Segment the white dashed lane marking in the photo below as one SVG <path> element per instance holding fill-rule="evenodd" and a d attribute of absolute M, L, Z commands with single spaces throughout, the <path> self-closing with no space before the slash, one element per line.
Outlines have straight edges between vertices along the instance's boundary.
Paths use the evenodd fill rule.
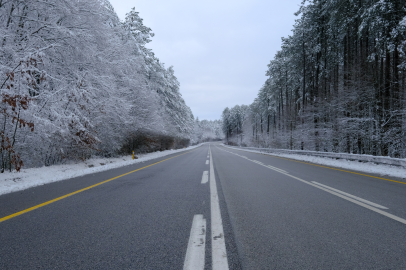
<path fill-rule="evenodd" d="M 201 184 L 206 184 L 208 181 L 208 171 L 204 171 L 202 177 Z"/>

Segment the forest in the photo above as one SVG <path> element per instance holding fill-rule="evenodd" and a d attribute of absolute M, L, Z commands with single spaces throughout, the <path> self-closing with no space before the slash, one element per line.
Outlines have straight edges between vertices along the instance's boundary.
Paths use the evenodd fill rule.
<path fill-rule="evenodd" d="M 29 167 L 47 166 L 73 160 L 84 160 L 94 155 L 106 157 L 130 153 L 134 150 L 141 152 L 148 152 L 183 147 L 216 137 L 221 137 L 222 131 L 220 122 L 195 120 L 191 110 L 185 103 L 179 90 L 180 86 L 172 67 L 166 68 L 146 45 L 154 35 L 151 29 L 144 25 L 142 19 L 134 9 L 130 10 L 123 21 L 119 19 L 108 0 L 87 0 L 81 1 L 59 0 L 0 0 L 0 68 L 1 102 L 0 130 L 1 142 L 1 172 L 8 170 L 19 170 L 22 166 Z"/>
<path fill-rule="evenodd" d="M 222 116 L 224 133 L 229 144 L 248 146 L 361 154 L 406 158 L 406 104 L 405 100 L 406 88 L 406 0 L 304 0 L 299 8 L 291 36 L 282 39 L 281 48 L 270 62 L 266 74 L 267 78 L 251 105 L 239 105 L 224 109 Z"/>

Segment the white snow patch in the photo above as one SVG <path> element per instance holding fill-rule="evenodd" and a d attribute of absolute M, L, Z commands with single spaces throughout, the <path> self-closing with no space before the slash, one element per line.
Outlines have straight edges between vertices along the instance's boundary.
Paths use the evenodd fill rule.
<path fill-rule="evenodd" d="M 340 168 L 344 169 L 357 171 L 372 174 L 377 174 L 383 176 L 397 177 L 398 178 L 406 179 L 406 169 L 402 167 L 383 164 L 378 164 L 371 162 L 361 162 L 353 160 L 337 159 L 330 158 L 326 157 L 321 157 L 305 155 L 293 154 L 283 154 L 267 153 L 254 150 L 242 149 L 237 149 L 233 147 L 229 147 L 226 145 L 222 145 L 231 149 L 232 149 L 250 152 L 282 157 L 323 165 Z"/>
<path fill-rule="evenodd" d="M 191 146 L 187 148 L 175 150 L 168 150 L 164 151 L 138 155 L 138 159 L 132 160 L 132 155 L 113 158 L 105 158 L 95 157 L 80 163 L 72 164 L 55 165 L 47 167 L 22 169 L 20 172 L 5 172 L 0 175 L 0 195 L 22 190 L 49 183 L 68 179 L 85 175 L 104 171 L 116 168 L 143 162 L 180 152 L 193 149 L 200 146 L 201 144 L 195 146 Z"/>

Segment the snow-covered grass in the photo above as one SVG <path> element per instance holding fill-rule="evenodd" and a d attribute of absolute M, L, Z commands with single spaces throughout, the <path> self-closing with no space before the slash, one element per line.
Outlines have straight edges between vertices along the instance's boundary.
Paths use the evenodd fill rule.
<path fill-rule="evenodd" d="M 114 158 L 102 158 L 98 157 L 92 158 L 83 162 L 59 165 L 55 165 L 47 167 L 22 169 L 20 172 L 7 172 L 0 174 L 0 195 L 17 191 L 49 183 L 68 179 L 94 173 L 108 170 L 133 164 L 147 161 L 180 152 L 193 149 L 200 146 L 201 144 L 195 146 L 191 146 L 187 148 L 175 150 L 166 150 L 166 151 L 137 155 L 138 159 L 133 160 L 131 155 Z"/>
<path fill-rule="evenodd" d="M 307 155 L 291 154 L 282 154 L 268 153 L 252 150 L 238 148 L 238 150 L 244 151 L 264 154 L 292 159 L 323 165 L 340 168 L 344 169 L 351 170 L 384 176 L 394 177 L 406 179 L 406 168 L 398 166 L 387 165 L 383 164 L 378 164 L 371 162 L 361 162 L 353 160 L 337 159 L 330 158 L 324 157 L 320 157 Z M 237 149 L 237 148 L 224 145 L 223 146 L 233 149 Z"/>

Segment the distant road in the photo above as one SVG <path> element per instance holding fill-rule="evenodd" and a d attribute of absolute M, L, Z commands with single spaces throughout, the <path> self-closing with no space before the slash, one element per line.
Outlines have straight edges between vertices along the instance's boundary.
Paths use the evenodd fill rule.
<path fill-rule="evenodd" d="M 387 179 L 377 175 L 359 174 L 339 169 L 228 148 L 212 143 L 198 148 L 142 163 L 33 188 L 0 196 L 0 269 L 254 269 L 406 269 L 406 183 L 401 179 Z"/>

